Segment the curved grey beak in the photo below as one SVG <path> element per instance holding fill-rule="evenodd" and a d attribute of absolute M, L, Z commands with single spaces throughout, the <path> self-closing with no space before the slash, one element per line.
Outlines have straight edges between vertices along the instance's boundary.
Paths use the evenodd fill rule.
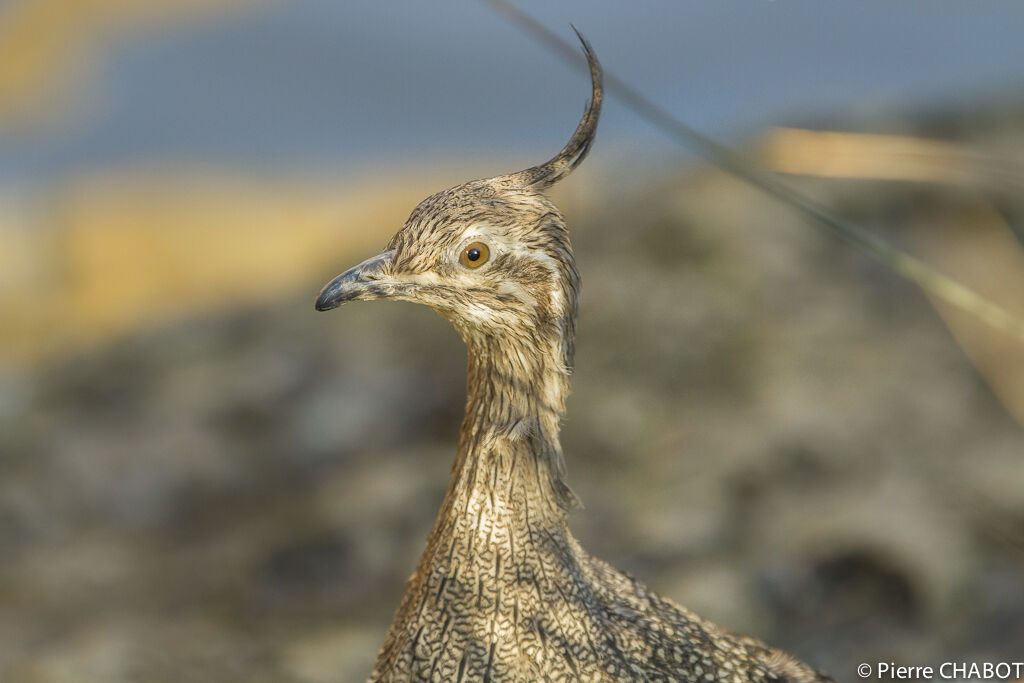
<path fill-rule="evenodd" d="M 392 261 L 394 251 L 388 251 L 371 258 L 350 269 L 329 282 L 321 291 L 315 303 L 316 310 L 323 311 L 335 308 L 346 302 L 359 299 L 373 299 L 386 298 L 392 295 L 398 283 L 385 274 Z"/>

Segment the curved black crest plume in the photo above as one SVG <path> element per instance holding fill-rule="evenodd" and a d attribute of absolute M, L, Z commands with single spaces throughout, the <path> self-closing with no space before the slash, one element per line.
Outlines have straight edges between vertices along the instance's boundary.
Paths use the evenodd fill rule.
<path fill-rule="evenodd" d="M 588 64 L 592 82 L 592 96 L 573 136 L 557 155 L 545 163 L 506 176 L 502 179 L 516 187 L 528 187 L 538 190 L 544 190 L 571 173 L 587 156 L 595 136 L 603 98 L 603 88 L 602 69 L 589 43 L 577 29 L 573 28 L 582 45 Z"/>

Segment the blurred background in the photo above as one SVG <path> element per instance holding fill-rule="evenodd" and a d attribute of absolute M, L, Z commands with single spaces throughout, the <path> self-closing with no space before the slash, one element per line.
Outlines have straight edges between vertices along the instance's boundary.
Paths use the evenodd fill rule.
<path fill-rule="evenodd" d="M 360 304 L 317 315 L 311 301 L 328 278 L 379 250 L 421 197 L 467 179 L 512 171 L 548 159 L 572 133 L 589 92 L 587 81 L 480 2 L 6 0 L 0 3 L 0 680 L 24 682 L 209 681 L 359 681 L 366 676 L 445 491 L 464 397 L 464 348 L 442 319 L 410 304 Z M 563 437 L 573 487 L 588 508 L 571 519 L 584 547 L 708 618 L 786 648 L 844 681 L 861 661 L 934 666 L 948 660 L 1015 661 L 1024 635 L 1024 346 L 928 296 L 778 202 L 712 169 L 612 99 L 588 163 L 552 193 L 569 220 L 584 281 L 575 386 Z M 604 65 L 685 121 L 720 138 L 827 205 L 1024 317 L 1024 6 L 1017 2 L 733 0 L 642 3 L 522 1 L 521 6 L 567 39 L 571 21 L 589 37 Z"/>

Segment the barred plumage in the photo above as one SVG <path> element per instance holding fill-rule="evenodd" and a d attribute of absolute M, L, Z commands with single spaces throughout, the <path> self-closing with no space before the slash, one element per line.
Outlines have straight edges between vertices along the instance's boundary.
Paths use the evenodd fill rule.
<path fill-rule="evenodd" d="M 588 44 L 581 38 L 592 76 L 593 96 L 572 140 L 550 162 L 517 173 L 466 183 L 431 196 L 417 206 L 383 253 L 342 274 L 323 289 L 316 306 L 323 311 L 355 299 L 403 299 L 428 305 L 453 323 L 468 347 L 468 398 L 452 479 L 433 530 L 379 654 L 370 681 L 522 681 L 547 680 L 636 681 L 827 681 L 826 677 L 789 656 L 747 637 L 732 635 L 654 593 L 633 578 L 586 554 L 570 533 L 566 519 L 575 499 L 567 485 L 559 432 L 572 369 L 579 280 L 564 218 L 540 192 L 567 175 L 583 160 L 592 145 L 602 102 L 601 68 Z"/>

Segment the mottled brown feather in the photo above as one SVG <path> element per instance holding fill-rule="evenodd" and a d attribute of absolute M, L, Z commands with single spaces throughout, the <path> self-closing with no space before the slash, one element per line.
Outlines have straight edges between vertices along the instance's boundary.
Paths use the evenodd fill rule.
<path fill-rule="evenodd" d="M 540 192 L 572 171 L 591 148 L 601 105 L 601 69 L 588 44 L 582 41 L 592 74 L 593 96 L 571 141 L 550 161 L 519 173 L 471 182 L 435 194 L 418 205 L 367 274 L 341 276 L 344 298 L 326 287 L 317 306 L 325 309 L 352 298 L 397 298 L 426 303 L 452 322 L 468 345 L 467 404 L 451 481 L 434 527 L 377 658 L 370 681 L 789 681 L 796 683 L 831 680 L 788 655 L 747 637 L 733 635 L 652 592 L 637 580 L 588 555 L 569 532 L 566 519 L 575 499 L 567 485 L 559 434 L 572 369 L 579 280 L 564 218 Z M 491 260 L 471 270 L 459 262 L 460 248 L 480 240 L 488 246 Z"/>

